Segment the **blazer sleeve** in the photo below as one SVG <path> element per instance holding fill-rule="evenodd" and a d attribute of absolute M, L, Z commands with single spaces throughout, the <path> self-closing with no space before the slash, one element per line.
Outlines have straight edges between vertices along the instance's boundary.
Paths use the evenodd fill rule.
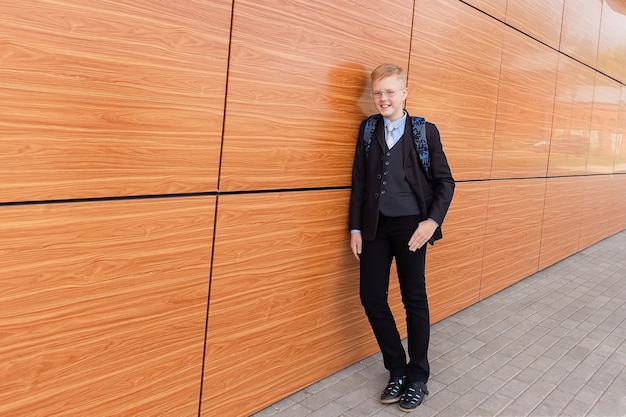
<path fill-rule="evenodd" d="M 431 168 L 431 179 L 430 184 L 433 191 L 433 198 L 432 202 L 429 206 L 428 212 L 426 217 L 432 218 L 441 226 L 451 203 L 454 192 L 455 184 L 441 141 L 440 134 L 435 124 L 427 122 L 426 129 L 426 134 L 428 143 Z"/>
<path fill-rule="evenodd" d="M 363 215 L 363 206 L 365 198 L 366 186 L 366 156 L 364 142 L 364 135 L 365 119 L 360 126 L 356 144 L 352 173 L 352 183 L 350 200 L 349 219 L 349 230 L 357 229 L 362 231 Z"/>

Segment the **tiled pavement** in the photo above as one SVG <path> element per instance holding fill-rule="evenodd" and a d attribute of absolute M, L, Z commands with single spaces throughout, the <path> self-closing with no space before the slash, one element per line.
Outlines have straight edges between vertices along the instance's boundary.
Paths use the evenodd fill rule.
<path fill-rule="evenodd" d="M 400 412 L 396 404 L 383 405 L 376 400 L 388 377 L 379 353 L 352 365 L 256 413 L 253 417 L 325 417 L 406 416 L 416 417 L 499 416 L 503 417 L 534 416 L 592 416 L 605 417 L 626 415 L 626 230 L 604 240 L 508 288 L 433 325 L 429 354 L 432 374 L 428 384 L 430 394 L 416 411 L 409 413 Z"/>

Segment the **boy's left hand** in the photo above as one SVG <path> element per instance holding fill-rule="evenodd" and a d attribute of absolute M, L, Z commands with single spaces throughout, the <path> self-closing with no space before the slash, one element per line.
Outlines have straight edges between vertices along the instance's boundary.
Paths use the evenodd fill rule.
<path fill-rule="evenodd" d="M 408 243 L 410 251 L 414 252 L 419 249 L 427 243 L 431 238 L 438 227 L 438 225 L 432 220 L 428 219 L 419 223 L 416 230 L 413 234 Z"/>

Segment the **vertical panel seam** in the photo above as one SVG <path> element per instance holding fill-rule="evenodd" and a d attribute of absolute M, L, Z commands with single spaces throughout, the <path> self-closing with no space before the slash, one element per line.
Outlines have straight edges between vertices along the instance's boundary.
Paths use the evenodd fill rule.
<path fill-rule="evenodd" d="M 202 406 L 204 375 L 206 362 L 208 334 L 209 329 L 208 325 L 211 296 L 211 288 L 215 249 L 215 242 L 217 227 L 217 217 L 219 202 L 220 181 L 222 164 L 224 140 L 225 124 L 230 72 L 234 19 L 235 0 L 231 4 L 231 12 L 228 42 L 228 49 L 226 61 L 226 76 L 224 82 L 224 90 L 223 109 L 222 126 L 217 174 L 215 203 L 213 216 L 213 232 L 211 238 L 211 250 L 209 272 L 207 286 L 205 325 L 204 340 L 202 346 L 203 351 L 202 354 L 200 380 L 198 402 L 198 417 L 200 417 L 202 412 Z"/>

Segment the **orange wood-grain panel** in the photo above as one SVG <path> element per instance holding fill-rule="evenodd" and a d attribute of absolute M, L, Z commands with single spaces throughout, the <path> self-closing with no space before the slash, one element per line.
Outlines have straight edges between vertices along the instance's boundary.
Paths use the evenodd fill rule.
<path fill-rule="evenodd" d="M 616 174 L 612 176 L 611 189 L 611 209 L 607 216 L 608 218 L 607 235 L 611 235 L 626 229 L 626 174 Z"/>
<path fill-rule="evenodd" d="M 547 180 L 541 239 L 541 247 L 539 263 L 539 269 L 545 268 L 577 252 L 581 217 L 584 186 L 584 177 L 577 177 L 549 178 Z"/>
<path fill-rule="evenodd" d="M 584 197 L 582 203 L 581 223 L 579 241 L 579 251 L 594 244 L 608 236 L 608 224 L 610 220 L 609 215 L 611 211 L 610 205 L 612 201 L 612 175 L 589 175 L 584 177 L 584 181 L 582 181 L 584 188 Z"/>
<path fill-rule="evenodd" d="M 347 225 L 349 192 L 345 190 L 228 195 L 219 197 L 211 289 L 201 415 L 208 416 L 247 415 L 378 350 L 359 300 L 358 262 L 350 252 Z M 393 296 L 393 304 L 399 307 L 399 297 Z M 389 295 L 398 293 L 394 282 Z M 230 394 L 246 391 L 245 397 Z"/>
<path fill-rule="evenodd" d="M 621 90 L 620 113 L 619 119 L 617 147 L 614 168 L 614 172 L 619 173 L 626 173 L 626 85 L 622 85 Z"/>
<path fill-rule="evenodd" d="M 375 111 L 368 94 L 369 73 L 378 64 L 392 60 L 406 67 L 408 62 L 413 1 L 376 1 L 312 2 L 304 0 L 262 2 L 251 0 L 237 1 L 234 18 L 222 161 L 219 186 L 221 190 L 277 189 L 348 185 L 359 123 L 366 116 Z"/>
<path fill-rule="evenodd" d="M 2 331 L 0 337 L 0 416 L 19 416 L 196 415 L 199 401 L 215 198 L 162 199 L 0 207 L 2 230 L 0 234 L 0 275 Z"/>
<path fill-rule="evenodd" d="M 560 55 L 551 135 L 548 174 L 550 176 L 585 174 L 586 170 L 587 156 L 595 82 L 595 71 L 564 55 Z"/>
<path fill-rule="evenodd" d="M 626 68 L 626 15 L 612 7 L 612 1 L 604 1 L 602 12 L 597 61 L 597 69 L 615 79 L 625 82 Z M 623 0 L 619 3 L 626 4 Z"/>
<path fill-rule="evenodd" d="M 596 73 L 593 103 L 586 174 L 612 173 L 614 166 L 619 143 L 619 138 L 618 127 L 620 112 L 620 101 L 622 86 L 617 82 L 600 73 Z"/>
<path fill-rule="evenodd" d="M 490 186 L 483 265 L 483 270 L 480 294 L 480 298 L 483 299 L 538 271 L 542 222 L 546 184 L 546 180 L 542 179 L 521 180 L 491 181 Z"/>
<path fill-rule="evenodd" d="M 566 0 L 564 4 L 563 18 L 560 47 L 560 51 L 572 57 L 593 68 L 596 66 L 603 0 Z"/>
<path fill-rule="evenodd" d="M 0 201 L 4 202 L 208 191 L 216 189 L 224 100 L 231 6 L 232 0 L 183 0 L 169 3 L 128 0 L 95 2 L 82 0 L 32 1 L 7 0 L 3 2 L 0 26 L 2 41 L 0 76 L 0 137 L 4 146 L 0 158 Z"/>
<path fill-rule="evenodd" d="M 443 225 L 444 238 L 427 250 L 427 287 L 432 322 L 436 322 L 478 301 L 479 296 L 486 223 L 487 205 L 489 194 L 489 182 L 462 182 L 457 184 L 454 198 Z"/>
<path fill-rule="evenodd" d="M 505 32 L 497 111 L 496 127 L 491 178 L 532 177 L 545 176 L 547 171 L 550 138 L 555 95 L 558 61 L 558 53 L 543 45 L 509 28 Z"/>
<path fill-rule="evenodd" d="M 560 40 L 563 12 L 564 0 L 508 0 L 506 8 L 506 23 L 553 48 L 558 49 Z"/>
<path fill-rule="evenodd" d="M 464 2 L 480 10 L 501 21 L 504 21 L 506 16 L 507 0 L 464 0 Z"/>
<path fill-rule="evenodd" d="M 439 0 L 420 1 L 420 7 L 416 9 L 414 30 L 409 73 L 409 94 L 407 100 L 407 108 L 412 114 L 424 116 L 439 128 L 446 153 L 455 178 L 459 180 L 490 178 L 491 164 L 503 35 L 503 25 L 480 12 L 459 2 Z M 424 54 L 425 45 L 429 45 L 430 54 Z M 430 11 L 423 15 L 422 8 Z"/>

